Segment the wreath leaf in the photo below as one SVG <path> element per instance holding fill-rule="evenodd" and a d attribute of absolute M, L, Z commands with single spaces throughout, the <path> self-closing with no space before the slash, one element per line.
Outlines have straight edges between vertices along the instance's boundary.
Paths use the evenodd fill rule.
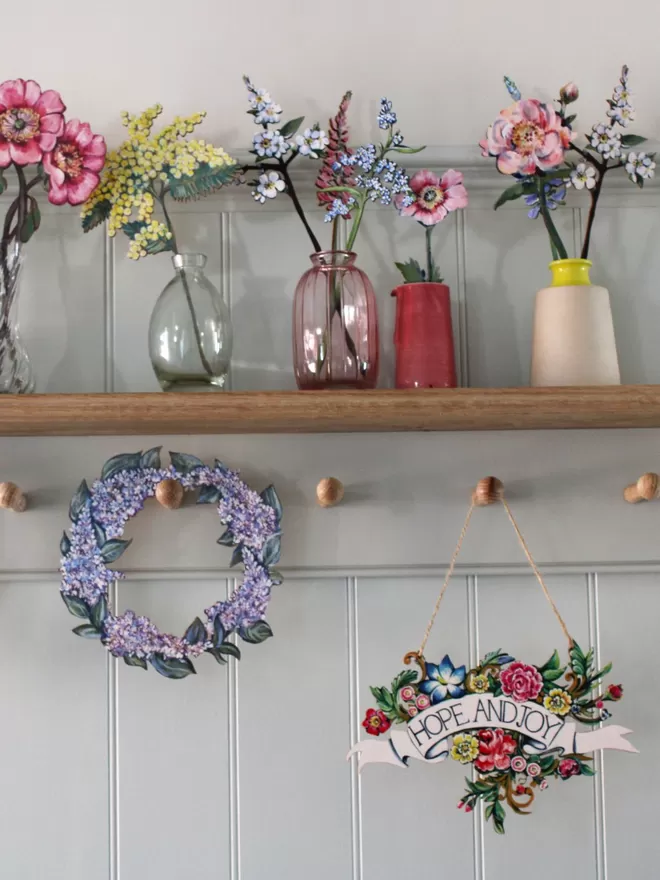
<path fill-rule="evenodd" d="M 262 553 L 262 558 L 263 562 L 266 566 L 270 566 L 279 562 L 281 555 L 281 534 L 276 534 L 269 538 L 264 545 Z"/>
<path fill-rule="evenodd" d="M 219 614 L 216 615 L 213 621 L 213 644 L 216 649 L 218 647 L 223 643 L 225 635 L 225 629 L 223 625 Z"/>
<path fill-rule="evenodd" d="M 97 628 L 90 624 L 83 624 L 74 628 L 72 631 L 77 635 L 84 638 L 100 638 L 101 634 Z"/>
<path fill-rule="evenodd" d="M 131 655 L 125 655 L 123 659 L 126 665 L 130 666 L 139 667 L 147 671 L 148 667 L 146 660 L 143 658 Z"/>
<path fill-rule="evenodd" d="M 63 536 L 60 542 L 60 552 L 62 556 L 67 556 L 71 548 L 71 544 L 70 540 L 65 532 L 63 532 Z"/>
<path fill-rule="evenodd" d="M 197 644 L 206 640 L 207 634 L 206 629 L 199 617 L 196 617 L 186 630 L 183 637 L 186 642 L 192 645 Z"/>
<path fill-rule="evenodd" d="M 174 658 L 168 658 L 160 654 L 153 654 L 150 659 L 152 666 L 162 675 L 167 678 L 174 679 L 181 679 L 186 677 L 191 674 L 196 674 L 196 671 L 191 661 L 187 658 L 180 659 Z"/>
<path fill-rule="evenodd" d="M 70 613 L 75 616 L 84 619 L 88 619 L 90 614 L 89 608 L 85 602 L 81 598 L 61 593 L 62 598 Z"/>
<path fill-rule="evenodd" d="M 106 542 L 100 549 L 100 553 L 105 563 L 106 562 L 112 562 L 118 559 L 132 543 L 132 539 L 128 540 L 114 539 Z"/>
<path fill-rule="evenodd" d="M 95 605 L 92 607 L 89 619 L 93 626 L 100 632 L 102 625 L 108 614 L 108 608 L 105 596 L 101 596 Z"/>
<path fill-rule="evenodd" d="M 145 468 L 161 469 L 160 451 L 162 447 L 155 447 L 148 450 L 141 455 L 140 462 L 140 467 Z M 144 668 L 146 668 L 146 662 Z"/>
<path fill-rule="evenodd" d="M 260 620 L 250 626 L 240 629 L 239 633 L 242 639 L 249 643 L 256 644 L 260 643 L 273 636 L 272 630 L 269 624 L 264 620 Z"/>
<path fill-rule="evenodd" d="M 140 467 L 142 454 L 140 451 L 136 453 L 125 453 L 114 456 L 107 461 L 104 466 L 101 473 L 101 479 L 104 480 L 110 479 L 119 473 L 129 470 L 134 470 Z"/>
<path fill-rule="evenodd" d="M 224 654 L 235 657 L 239 661 L 241 657 L 241 652 L 238 646 L 230 642 L 224 642 L 218 645 L 216 649 L 220 654 Z"/>
<path fill-rule="evenodd" d="M 218 504 L 222 496 L 220 490 L 214 486 L 202 486 L 198 494 L 197 504 Z"/>
<path fill-rule="evenodd" d="M 261 497 L 265 503 L 273 509 L 276 513 L 279 522 L 283 513 L 283 509 L 278 495 L 273 485 L 270 485 L 261 492 Z"/>
<path fill-rule="evenodd" d="M 218 648 L 212 648 L 208 649 L 207 653 L 214 657 L 219 664 L 225 664 L 228 662 Z"/>
<path fill-rule="evenodd" d="M 217 543 L 224 546 L 232 547 L 236 544 L 235 538 L 231 531 L 228 529 L 217 539 Z"/>
<path fill-rule="evenodd" d="M 187 474 L 194 470 L 205 466 L 203 462 L 198 458 L 196 456 L 184 453 L 169 452 L 172 465 L 179 473 Z"/>
<path fill-rule="evenodd" d="M 83 509 L 89 501 L 91 496 L 86 480 L 83 479 L 70 502 L 69 513 L 70 520 L 74 523 L 76 523 Z"/>

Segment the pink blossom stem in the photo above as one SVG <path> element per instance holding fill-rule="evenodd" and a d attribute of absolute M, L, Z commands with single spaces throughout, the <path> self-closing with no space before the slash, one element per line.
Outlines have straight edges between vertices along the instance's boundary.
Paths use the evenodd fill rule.
<path fill-rule="evenodd" d="M 435 226 L 427 226 L 425 230 L 426 250 L 427 272 L 427 282 L 432 282 L 432 272 L 433 262 L 431 246 L 431 237 L 434 227 Z"/>

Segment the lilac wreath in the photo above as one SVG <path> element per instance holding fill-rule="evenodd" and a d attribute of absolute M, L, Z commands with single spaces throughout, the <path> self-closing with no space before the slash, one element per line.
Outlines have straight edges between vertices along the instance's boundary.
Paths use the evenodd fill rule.
<path fill-rule="evenodd" d="M 123 657 L 126 664 L 147 669 L 148 661 L 161 675 L 178 680 L 196 671 L 191 660 L 207 652 L 222 664 L 228 655 L 240 659 L 240 649 L 226 638 L 235 632 L 248 643 L 260 643 L 273 634 L 264 617 L 273 585 L 281 584 L 281 574 L 271 567 L 280 559 L 282 506 L 272 485 L 258 495 L 233 472 L 217 460 L 211 468 L 193 455 L 170 452 L 171 467 L 162 468 L 159 447 L 147 451 L 117 455 L 106 462 L 100 478 L 89 487 L 84 479 L 71 501 L 69 514 L 72 524 L 69 535 L 65 531 L 61 543 L 61 595 L 71 614 L 87 621 L 72 630 L 79 636 L 99 639 L 114 657 Z M 234 548 L 230 565 L 244 564 L 244 578 L 230 598 L 205 609 L 206 622 L 197 617 L 181 637 L 161 632 L 148 618 L 129 610 L 115 616 L 108 606 L 108 591 L 111 584 L 125 575 L 107 566 L 119 558 L 132 541 L 121 539 L 127 522 L 142 509 L 146 500 L 155 495 L 158 484 L 165 479 L 177 480 L 185 490 L 199 490 L 198 504 L 215 504 L 221 521 L 227 528 L 217 543 Z"/>

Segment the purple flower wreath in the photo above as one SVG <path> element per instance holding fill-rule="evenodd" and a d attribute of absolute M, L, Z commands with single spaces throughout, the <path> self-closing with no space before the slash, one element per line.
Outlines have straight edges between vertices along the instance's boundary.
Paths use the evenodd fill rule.
<path fill-rule="evenodd" d="M 89 487 L 84 479 L 70 503 L 71 534 L 64 533 L 61 544 L 61 595 L 71 614 L 88 621 L 72 630 L 80 637 L 99 638 L 114 657 L 122 657 L 128 665 L 146 668 L 148 662 L 164 677 L 179 679 L 195 672 L 191 659 L 207 652 L 222 664 L 228 655 L 240 659 L 240 649 L 226 638 L 234 632 L 249 643 L 260 643 L 273 634 L 264 617 L 273 585 L 281 584 L 281 575 L 272 567 L 280 558 L 282 508 L 276 491 L 271 485 L 259 495 L 218 460 L 211 468 L 193 455 L 170 453 L 171 467 L 161 467 L 159 447 L 143 452 L 117 455 L 106 462 L 100 478 Z M 231 565 L 243 562 L 245 576 L 228 601 L 219 601 L 205 610 L 206 623 L 196 617 L 182 637 L 161 632 L 148 618 L 129 610 L 115 616 L 108 607 L 108 586 L 125 575 L 107 566 L 120 557 L 132 541 L 122 539 L 125 524 L 143 508 L 145 500 L 155 495 L 158 484 L 164 479 L 175 479 L 187 490 L 199 490 L 198 503 L 215 504 L 226 530 L 217 543 L 234 548 Z"/>

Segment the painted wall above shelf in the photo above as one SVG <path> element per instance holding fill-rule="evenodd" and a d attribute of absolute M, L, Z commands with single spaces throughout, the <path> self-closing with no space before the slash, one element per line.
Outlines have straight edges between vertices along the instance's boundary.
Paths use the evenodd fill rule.
<path fill-rule="evenodd" d="M 578 428 L 660 428 L 660 385 L 608 387 L 464 389 L 411 391 L 239 392 L 187 394 L 146 393 L 0 396 L 0 436 L 58 436 L 178 434 L 287 433 L 514 430 Z"/>

